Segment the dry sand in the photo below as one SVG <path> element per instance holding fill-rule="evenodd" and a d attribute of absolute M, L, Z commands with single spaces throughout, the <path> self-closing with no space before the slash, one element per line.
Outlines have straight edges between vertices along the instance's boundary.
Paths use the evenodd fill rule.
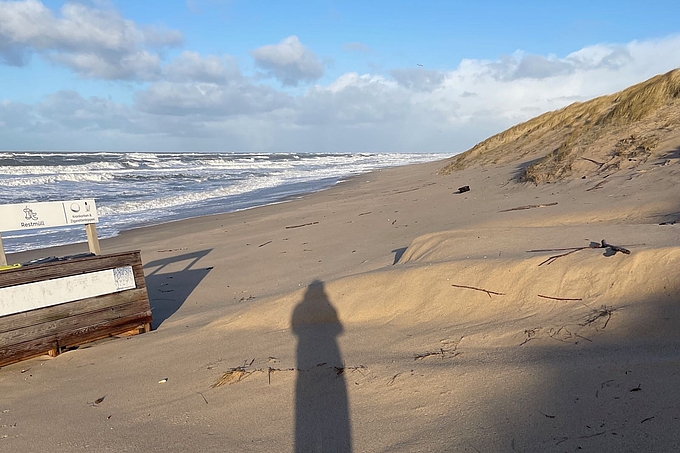
<path fill-rule="evenodd" d="M 676 150 L 605 178 L 593 176 L 537 186 L 513 182 L 527 160 L 438 175 L 442 162 L 391 169 L 360 176 L 326 191 L 277 205 L 136 230 L 102 242 L 104 252 L 141 249 L 154 316 L 154 331 L 134 337 L 101 341 L 51 358 L 44 356 L 0 369 L 0 452 L 138 451 L 179 452 L 192 451 L 349 451 L 558 452 L 579 450 L 597 452 L 680 452 L 680 273 L 680 204 L 680 153 Z M 527 252 L 531 250 L 585 247 L 602 240 L 631 250 L 630 254 L 589 247 L 538 266 L 558 252 Z M 84 251 L 72 246 L 40 255 Z M 9 258 L 17 261 L 36 256 L 35 252 Z M 472 187 L 468 193 L 453 193 L 463 184 Z"/>

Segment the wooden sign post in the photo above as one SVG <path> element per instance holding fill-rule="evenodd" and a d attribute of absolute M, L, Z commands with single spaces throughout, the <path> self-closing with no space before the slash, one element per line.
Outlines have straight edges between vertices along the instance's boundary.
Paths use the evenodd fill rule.
<path fill-rule="evenodd" d="M 0 266 L 6 266 L 7 264 L 7 260 L 4 251 L 4 245 L 3 247 L 1 232 L 0 235 Z"/>

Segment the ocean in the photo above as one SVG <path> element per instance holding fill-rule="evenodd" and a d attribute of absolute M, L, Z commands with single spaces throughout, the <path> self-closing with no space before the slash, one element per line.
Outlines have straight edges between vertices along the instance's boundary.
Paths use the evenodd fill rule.
<path fill-rule="evenodd" d="M 352 176 L 378 169 L 443 159 L 446 155 L 431 153 L 404 154 L 400 153 L 347 153 L 341 154 L 319 153 L 220 153 L 76 152 L 0 152 L 0 204 L 95 198 L 100 219 L 97 227 L 99 238 L 112 237 L 125 230 L 207 215 L 231 212 L 283 201 L 289 197 L 322 190 Z M 86 241 L 84 227 L 79 227 L 3 232 L 2 237 L 6 253 Z"/>

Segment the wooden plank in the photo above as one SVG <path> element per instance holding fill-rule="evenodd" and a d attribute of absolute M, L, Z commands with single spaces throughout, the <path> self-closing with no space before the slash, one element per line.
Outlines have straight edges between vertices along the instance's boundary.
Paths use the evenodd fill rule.
<path fill-rule="evenodd" d="M 134 270 L 135 265 L 141 266 L 141 255 L 139 251 L 128 252 L 106 255 L 95 256 L 63 261 L 27 266 L 11 270 L 4 271 L 0 273 L 0 287 L 12 286 L 32 282 L 47 280 L 60 277 L 125 266 L 132 265 Z M 137 283 L 137 275 L 135 279 Z M 143 277 L 143 270 L 141 274 Z"/>
<path fill-rule="evenodd" d="M 2 347 L 16 343 L 21 343 L 33 338 L 47 337 L 53 335 L 60 337 L 72 331 L 89 328 L 90 326 L 97 325 L 107 320 L 112 320 L 131 316 L 137 314 L 151 316 L 151 312 L 148 308 L 148 304 L 143 300 L 138 300 L 120 305 L 104 307 L 94 311 L 89 311 L 73 316 L 66 317 L 55 321 L 48 321 L 21 328 L 11 330 L 0 334 L 0 346 Z"/>
<path fill-rule="evenodd" d="M 15 363 L 30 358 L 46 354 L 51 350 L 58 350 L 58 345 L 56 339 L 52 338 L 38 338 L 24 344 L 18 344 L 7 347 L 0 348 L 0 367 Z"/>
<path fill-rule="evenodd" d="M 103 308 L 135 302 L 148 303 L 148 296 L 145 288 L 136 288 L 136 289 L 118 293 L 105 295 L 44 308 L 20 313 L 15 315 L 0 317 L 0 334 L 5 332 L 37 325 L 46 322 L 53 322 L 92 311 L 97 311 Z"/>
<path fill-rule="evenodd" d="M 101 255 L 101 250 L 97 234 L 96 227 L 95 223 L 87 223 L 86 226 L 86 230 L 88 242 L 88 245 L 90 252 L 96 255 Z"/>
<path fill-rule="evenodd" d="M 131 317 L 108 321 L 99 325 L 95 329 L 88 331 L 72 333 L 60 338 L 54 336 L 35 339 L 22 343 L 12 345 L 6 348 L 0 349 L 0 367 L 45 354 L 54 349 L 58 350 L 62 347 L 71 347 L 116 335 L 129 330 L 135 326 L 145 323 L 148 317 L 136 315 Z"/>
<path fill-rule="evenodd" d="M 112 320 L 101 323 L 87 331 L 78 331 L 63 337 L 58 340 L 63 347 L 70 347 L 85 344 L 100 339 L 107 338 L 114 335 L 119 335 L 147 322 L 150 320 L 150 316 L 142 315 L 136 315 L 116 320 Z"/>

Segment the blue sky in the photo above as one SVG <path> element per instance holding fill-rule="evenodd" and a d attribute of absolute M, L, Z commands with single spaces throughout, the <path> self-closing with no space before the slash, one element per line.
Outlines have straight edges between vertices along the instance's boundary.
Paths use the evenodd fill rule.
<path fill-rule="evenodd" d="M 680 66 L 680 6 L 670 1 L 629 2 L 623 1 L 518 2 L 474 1 L 251 1 L 229 0 L 142 1 L 0 1 L 0 149 L 211 151 L 429 152 L 458 153 L 490 135 L 543 112 L 619 90 Z"/>

